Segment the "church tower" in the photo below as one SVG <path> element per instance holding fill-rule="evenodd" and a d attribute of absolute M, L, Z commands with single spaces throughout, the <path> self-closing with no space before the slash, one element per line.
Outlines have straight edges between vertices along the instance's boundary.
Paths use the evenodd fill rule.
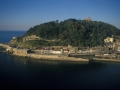
<path fill-rule="evenodd" d="M 89 14 L 88 17 L 83 20 L 87 20 L 85 21 L 87 22 L 91 21 L 90 16 Z"/>

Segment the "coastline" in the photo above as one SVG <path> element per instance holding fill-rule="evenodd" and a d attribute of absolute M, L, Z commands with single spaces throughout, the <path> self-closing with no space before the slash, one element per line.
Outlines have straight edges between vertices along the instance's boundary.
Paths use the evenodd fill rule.
<path fill-rule="evenodd" d="M 106 62 L 116 62 L 120 63 L 120 59 L 112 59 L 100 58 L 93 58 L 93 61 Z"/>
<path fill-rule="evenodd" d="M 13 55 L 22 57 L 26 57 L 40 60 L 48 60 L 61 61 L 68 61 L 81 62 L 89 62 L 89 59 L 78 58 L 72 57 L 63 56 L 57 55 L 47 55 L 33 54 L 11 54 Z"/>
<path fill-rule="evenodd" d="M 25 49 L 21 50 L 20 51 L 19 53 L 14 51 L 14 50 L 18 50 L 19 52 L 19 49 L 10 47 L 9 45 L 1 44 L 0 43 L 0 47 L 4 48 L 5 49 L 7 50 L 5 51 L 0 51 L 0 52 L 9 54 L 15 56 L 24 57 L 36 59 L 41 60 L 47 60 L 52 61 L 50 60 L 57 61 L 65 61 L 80 62 L 88 62 L 91 60 L 88 58 L 84 59 L 84 58 L 68 57 L 67 55 L 59 55 L 61 54 L 57 55 L 53 55 L 55 54 L 50 55 L 42 54 L 26 53 L 25 52 L 24 53 Z M 96 58 L 91 58 L 92 61 L 105 62 L 116 62 L 120 63 L 120 60 L 118 59 L 112 59 L 100 58 L 94 57 Z"/>
<path fill-rule="evenodd" d="M 12 52 L 12 54 L 9 54 L 15 56 L 26 57 L 36 59 L 44 60 L 48 60 L 61 61 L 67 61 L 80 62 L 89 62 L 89 59 L 78 58 L 65 56 L 63 55 L 47 55 L 37 54 L 29 53 L 31 54 L 21 52 L 17 53 L 14 52 L 14 48 L 10 47 L 9 45 L 1 44 L 0 45 L 1 47 L 6 49 L 6 51 L 3 51 L 7 53 L 8 52 Z M 15 50 L 20 50 L 16 48 L 15 48 Z"/>

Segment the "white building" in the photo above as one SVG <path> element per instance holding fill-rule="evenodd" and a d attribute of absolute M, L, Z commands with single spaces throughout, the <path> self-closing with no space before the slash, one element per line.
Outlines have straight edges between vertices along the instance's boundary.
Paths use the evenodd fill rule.
<path fill-rule="evenodd" d="M 113 38 L 111 37 L 106 37 L 108 38 L 104 39 L 105 44 L 106 43 L 113 42 Z"/>
<path fill-rule="evenodd" d="M 63 54 L 63 49 L 59 50 L 54 50 L 53 49 L 52 54 Z"/>

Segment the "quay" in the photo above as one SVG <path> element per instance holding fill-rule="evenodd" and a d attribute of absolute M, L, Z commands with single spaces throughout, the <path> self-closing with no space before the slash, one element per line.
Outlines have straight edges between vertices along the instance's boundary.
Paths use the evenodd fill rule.
<path fill-rule="evenodd" d="M 43 60 L 48 60 L 61 61 L 69 61 L 82 62 L 89 62 L 89 59 L 85 59 L 81 58 L 70 57 L 59 55 L 47 55 L 33 54 L 23 54 L 25 55 L 21 54 L 14 54 L 12 55 L 26 57 L 31 58 Z"/>
<path fill-rule="evenodd" d="M 12 52 L 12 55 L 18 56 L 31 58 L 43 60 L 55 60 L 68 61 L 82 62 L 89 62 L 89 59 L 78 58 L 65 56 L 66 55 L 46 55 L 38 54 L 30 53 L 26 52 L 29 50 L 25 49 L 21 49 L 13 48 L 8 45 L 2 44 L 0 44 L 0 48 L 1 47 L 6 49 L 6 52 Z"/>
<path fill-rule="evenodd" d="M 94 63 L 94 61 L 103 62 L 119 62 L 120 64 L 120 59 L 113 59 L 101 58 L 94 58 L 92 59 Z"/>
<path fill-rule="evenodd" d="M 75 54 L 70 54 L 70 56 L 96 56 L 94 54 L 90 53 L 79 53 Z"/>
<path fill-rule="evenodd" d="M 40 60 L 47 60 L 62 61 L 67 61 L 82 62 L 88 62 L 92 60 L 94 63 L 94 61 L 97 62 L 95 61 L 100 62 L 119 62 L 120 64 L 120 59 L 118 58 L 109 58 L 111 59 L 106 58 L 94 57 L 90 59 L 89 58 L 83 59 L 85 58 L 78 58 L 74 56 L 82 55 L 80 56 L 85 55 L 91 55 L 95 56 L 92 54 L 72 54 L 71 53 L 72 57 L 68 57 L 67 55 L 54 55 L 56 54 L 48 55 L 42 54 L 28 53 L 28 49 L 21 49 L 10 47 L 9 45 L 1 44 L 0 43 L 0 47 L 4 48 L 6 51 L 2 51 L 3 53 L 8 52 L 6 53 L 11 54 L 15 56 L 25 57 L 32 58 Z"/>

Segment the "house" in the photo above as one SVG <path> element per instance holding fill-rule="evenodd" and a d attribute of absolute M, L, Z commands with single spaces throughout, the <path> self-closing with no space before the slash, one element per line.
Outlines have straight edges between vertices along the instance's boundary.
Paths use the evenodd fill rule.
<path fill-rule="evenodd" d="M 113 38 L 112 37 L 108 37 L 104 39 L 105 44 L 106 43 L 110 43 L 111 42 L 112 43 L 113 42 Z"/>
<path fill-rule="evenodd" d="M 52 52 L 52 54 L 63 54 L 63 52 L 64 54 L 63 49 L 54 49 Z"/>
<path fill-rule="evenodd" d="M 76 53 L 74 49 L 69 49 L 69 53 Z"/>
<path fill-rule="evenodd" d="M 66 48 L 64 49 L 63 50 L 64 53 L 68 53 L 69 49 Z"/>
<path fill-rule="evenodd" d="M 17 37 L 13 37 L 13 39 L 17 39 Z"/>
<path fill-rule="evenodd" d="M 41 54 L 48 54 L 46 55 L 51 54 L 52 54 L 52 47 L 40 47 L 36 50 L 34 50 L 36 53 Z"/>
<path fill-rule="evenodd" d="M 116 45 L 115 48 L 116 51 L 120 51 L 120 45 Z"/>
<path fill-rule="evenodd" d="M 52 50 L 46 49 L 42 49 L 38 52 L 40 52 L 40 54 L 48 54 L 46 55 L 51 54 L 52 54 Z"/>
<path fill-rule="evenodd" d="M 116 45 L 120 45 L 120 39 L 116 39 L 115 43 Z"/>
<path fill-rule="evenodd" d="M 78 53 L 85 54 L 85 53 L 89 53 L 89 51 L 87 50 L 79 50 Z"/>
<path fill-rule="evenodd" d="M 51 47 L 44 47 L 38 51 L 40 52 L 38 53 L 43 54 L 52 54 L 52 50 L 53 51 Z"/>
<path fill-rule="evenodd" d="M 21 49 L 13 48 L 13 54 L 27 54 L 31 52 L 31 50 L 29 49 Z"/>
<path fill-rule="evenodd" d="M 78 52 L 76 53 L 80 53 L 82 54 L 85 53 L 83 54 L 88 53 L 90 52 L 88 48 L 84 47 L 80 47 L 82 48 L 78 48 Z"/>
<path fill-rule="evenodd" d="M 40 40 L 41 38 L 35 35 L 31 35 L 23 38 L 23 42 L 25 42 L 31 40 Z"/>

